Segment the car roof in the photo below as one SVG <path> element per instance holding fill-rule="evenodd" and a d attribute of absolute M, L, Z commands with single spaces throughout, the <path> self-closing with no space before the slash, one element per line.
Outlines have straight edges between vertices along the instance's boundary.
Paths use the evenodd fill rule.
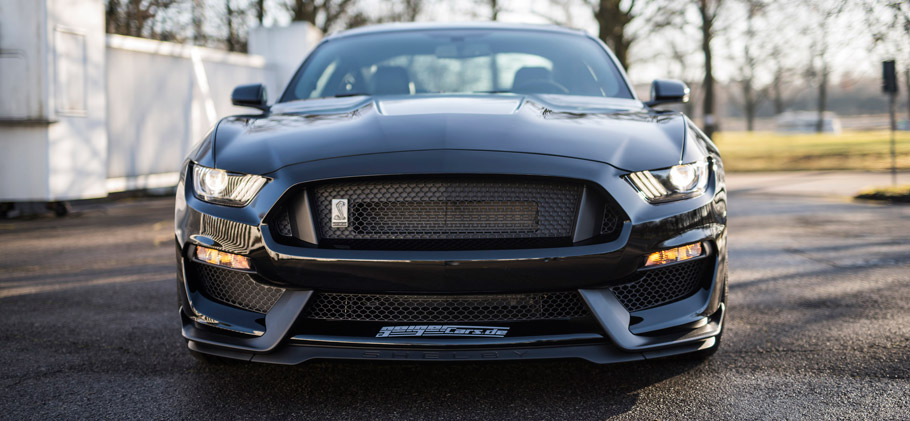
<path fill-rule="evenodd" d="M 524 30 L 542 32 L 551 32 L 587 36 L 585 31 L 548 24 L 530 24 L 487 22 L 457 23 L 395 23 L 379 24 L 346 30 L 328 35 L 325 40 L 342 38 L 353 36 L 398 32 L 440 30 Z"/>

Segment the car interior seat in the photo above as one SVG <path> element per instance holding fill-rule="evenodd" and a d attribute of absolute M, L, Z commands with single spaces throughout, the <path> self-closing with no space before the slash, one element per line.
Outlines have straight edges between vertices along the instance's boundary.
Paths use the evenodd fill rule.
<path fill-rule="evenodd" d="M 377 68 L 371 79 L 372 91 L 373 95 L 387 95 L 410 94 L 410 80 L 407 72 L 405 68 L 398 66 L 382 66 Z"/>

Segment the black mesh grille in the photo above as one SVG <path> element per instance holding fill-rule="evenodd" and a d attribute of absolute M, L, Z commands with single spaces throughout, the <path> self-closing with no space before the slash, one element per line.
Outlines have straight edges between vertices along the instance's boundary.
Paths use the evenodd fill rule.
<path fill-rule="evenodd" d="M 590 314 L 587 307 L 577 292 L 555 292 L 549 293 L 443 296 L 353 294 L 337 293 L 324 293 L 316 294 L 307 309 L 307 317 L 312 319 L 344 321 L 423 322 L 467 322 L 553 320 L 563 320 L 586 317 Z"/>
<path fill-rule="evenodd" d="M 423 178 L 419 179 L 342 182 L 321 185 L 315 188 L 315 212 L 322 238 L 327 244 L 361 248 L 442 249 L 470 247 L 510 248 L 570 245 L 582 186 L 577 183 L 512 179 Z M 347 199 L 347 226 L 332 226 L 332 199 Z"/>
<path fill-rule="evenodd" d="M 663 268 L 647 270 L 639 280 L 611 288 L 617 298 L 628 311 L 632 312 L 654 307 L 682 299 L 696 292 L 701 286 L 702 272 L 706 259 L 700 259 L 696 261 L 677 264 Z"/>
<path fill-rule="evenodd" d="M 260 313 L 267 313 L 274 305 L 282 295 L 284 289 L 261 284 L 253 280 L 249 274 L 202 264 L 195 264 L 203 293 L 209 297 L 218 301 L 247 310 Z"/>
<path fill-rule="evenodd" d="M 290 222 L 289 214 L 287 210 L 282 210 L 277 216 L 274 220 L 278 234 L 283 235 L 281 236 L 289 237 L 293 235 Z"/>
<path fill-rule="evenodd" d="M 600 231 L 601 235 L 613 236 L 621 225 L 619 217 L 610 205 L 606 205 L 605 207 Z"/>

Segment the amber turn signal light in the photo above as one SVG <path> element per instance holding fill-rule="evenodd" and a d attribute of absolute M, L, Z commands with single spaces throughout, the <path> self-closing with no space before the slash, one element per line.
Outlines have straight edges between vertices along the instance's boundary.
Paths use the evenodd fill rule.
<path fill-rule="evenodd" d="M 213 249 L 199 246 L 197 246 L 195 254 L 197 259 L 204 262 L 234 269 L 238 269 L 249 270 L 251 266 L 248 258 L 240 255 L 228 253 Z"/>
<path fill-rule="evenodd" d="M 655 252 L 649 255 L 644 266 L 654 266 L 678 262 L 688 260 L 703 255 L 703 248 L 701 243 L 694 243 L 679 247 Z"/>

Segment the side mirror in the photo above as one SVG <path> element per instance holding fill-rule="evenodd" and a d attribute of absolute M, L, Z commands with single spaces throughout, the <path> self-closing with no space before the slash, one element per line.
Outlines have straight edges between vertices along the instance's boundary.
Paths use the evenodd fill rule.
<path fill-rule="evenodd" d="M 689 101 L 690 88 L 683 82 L 678 80 L 662 79 L 657 79 L 652 82 L 651 87 L 651 100 L 644 104 L 652 107 L 658 105 L 672 103 L 685 103 Z"/>
<path fill-rule="evenodd" d="M 270 109 L 267 105 L 267 91 L 264 85 L 260 84 L 238 85 L 233 91 L 231 97 L 232 104 L 238 106 L 256 108 L 264 111 Z"/>

